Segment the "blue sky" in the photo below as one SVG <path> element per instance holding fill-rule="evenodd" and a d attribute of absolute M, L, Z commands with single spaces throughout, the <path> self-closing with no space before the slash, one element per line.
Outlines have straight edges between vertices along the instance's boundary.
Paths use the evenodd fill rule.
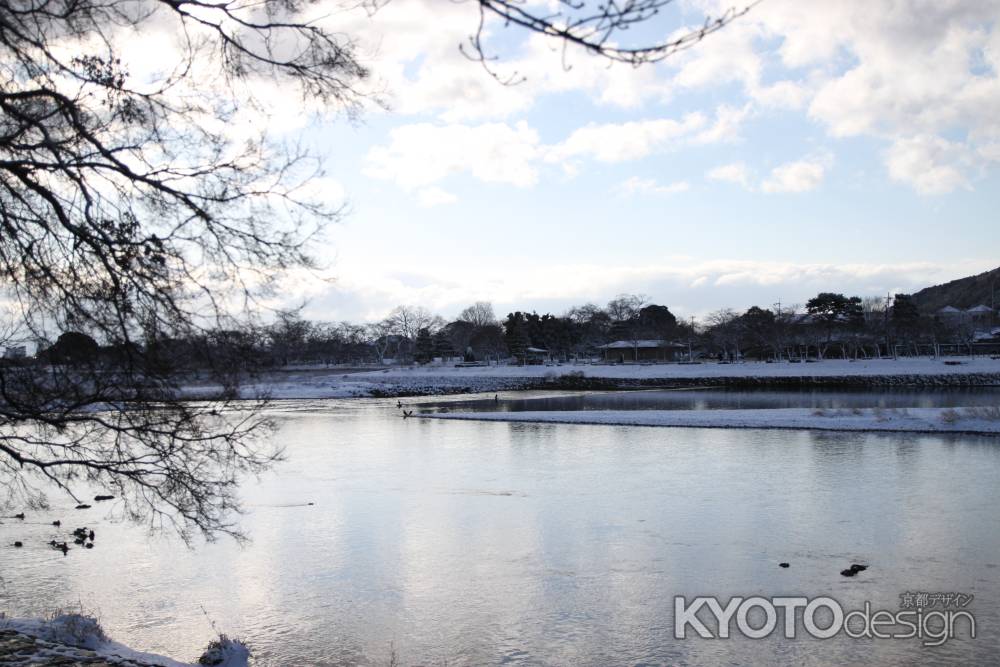
<path fill-rule="evenodd" d="M 340 14 L 325 20 L 360 38 L 374 73 L 372 89 L 382 92 L 391 110 L 368 109 L 357 124 L 332 116 L 308 120 L 295 108 L 276 112 L 275 123 L 308 144 L 323 160 L 328 177 L 316 186 L 332 201 L 347 200 L 351 212 L 315 248 L 329 282 L 305 274 L 291 278 L 281 297 L 289 303 L 307 302 L 306 315 L 326 320 L 379 318 L 397 304 L 421 305 L 449 317 L 476 299 L 493 301 L 499 313 L 516 308 L 561 312 L 574 303 L 605 302 L 620 292 L 640 292 L 682 316 L 702 315 L 719 307 L 801 303 L 819 291 L 840 291 L 863 296 L 910 290 L 1000 266 L 998 163 L 1000 159 L 1000 3 L 988 1 L 878 2 L 851 0 L 829 3 L 766 0 L 724 31 L 664 63 L 636 70 L 570 52 L 568 73 L 545 40 L 493 26 L 491 34 L 505 66 L 527 75 L 526 83 L 504 88 L 458 52 L 457 45 L 475 25 L 474 7 L 437 0 L 393 0 L 372 17 Z M 721 9 L 711 2 L 680 2 L 648 35 L 675 31 Z"/>

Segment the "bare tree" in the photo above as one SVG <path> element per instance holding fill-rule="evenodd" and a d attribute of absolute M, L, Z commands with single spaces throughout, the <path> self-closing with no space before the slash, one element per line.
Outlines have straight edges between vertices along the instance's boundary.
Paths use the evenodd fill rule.
<path fill-rule="evenodd" d="M 387 318 L 392 328 L 393 333 L 414 342 L 420 329 L 427 328 L 432 335 L 444 325 L 443 319 L 439 316 L 434 315 L 424 308 L 400 305 L 393 309 Z"/>
<path fill-rule="evenodd" d="M 730 307 L 711 312 L 706 318 L 707 332 L 714 343 L 721 351 L 723 357 L 735 361 L 741 359 L 740 338 L 740 315 Z"/>
<path fill-rule="evenodd" d="M 610 301 L 607 306 L 606 310 L 613 322 L 626 322 L 637 319 L 642 308 L 648 301 L 648 297 L 644 295 L 628 294 L 620 294 Z"/>
<path fill-rule="evenodd" d="M 648 302 L 648 296 L 635 294 L 621 294 L 608 303 L 607 310 L 613 322 L 611 330 L 612 334 L 631 341 L 633 345 L 633 357 L 634 361 L 639 361 L 638 344 L 643 335 L 643 324 L 640 315 L 644 305 Z"/>
<path fill-rule="evenodd" d="M 238 378 L 225 367 L 210 368 L 213 383 L 224 387 L 205 403 L 185 403 L 181 378 L 153 342 L 203 338 L 207 328 L 233 328 L 232 310 L 250 306 L 284 268 L 311 265 L 304 246 L 318 226 L 337 217 L 338 211 L 301 195 L 301 185 L 318 172 L 307 154 L 272 142 L 263 134 L 234 136 L 227 122 L 258 103 L 253 91 L 262 80 L 296 86 L 303 96 L 351 109 L 359 102 L 353 85 L 366 76 L 349 41 L 295 19 L 297 3 L 274 0 L 248 5 L 169 0 L 13 0 L 0 4 L 0 286 L 33 338 L 52 338 L 61 331 L 84 331 L 108 352 L 86 364 L 4 365 L 0 370 L 0 474 L 8 503 L 44 504 L 43 488 L 55 486 L 78 500 L 96 489 L 113 489 L 129 515 L 176 526 L 184 536 L 237 532 L 232 520 L 238 479 L 268 467 L 280 453 L 258 437 L 269 425 L 252 403 L 231 411 Z M 146 29 L 164 29 L 179 37 L 176 57 L 158 80 L 133 79 L 119 55 L 121 42 Z"/>
<path fill-rule="evenodd" d="M 385 319 L 380 321 L 368 324 L 366 328 L 368 334 L 369 342 L 375 351 L 378 363 L 383 363 L 387 352 L 390 346 L 392 341 L 391 337 L 394 329 L 394 324 L 390 319 Z"/>
<path fill-rule="evenodd" d="M 565 316 L 573 325 L 577 332 L 577 340 L 573 352 L 577 355 L 590 353 L 596 346 L 606 342 L 611 325 L 611 320 L 607 312 L 595 304 L 590 303 L 571 308 Z"/>
<path fill-rule="evenodd" d="M 287 365 L 294 360 L 299 359 L 305 354 L 308 341 L 315 331 L 316 325 L 309 321 L 304 319 L 295 311 L 281 311 L 277 313 L 275 322 L 266 328 L 266 333 L 270 346 L 271 353 L 276 357 L 275 361 L 280 365 Z"/>
<path fill-rule="evenodd" d="M 245 321 L 284 270 L 312 265 L 306 244 L 323 225 L 338 218 L 341 211 L 307 195 L 307 183 L 321 173 L 308 152 L 247 129 L 246 114 L 267 108 L 259 91 L 278 85 L 294 88 L 304 101 L 353 113 L 361 106 L 357 85 L 367 75 L 348 36 L 327 30 L 299 15 L 306 3 L 284 0 L 244 3 L 191 0 L 10 0 L 0 4 L 0 284 L 30 339 L 52 339 L 62 332 L 79 332 L 98 342 L 103 353 L 86 363 L 67 363 L 43 354 L 39 363 L 0 366 L 0 473 L 8 502 L 45 503 L 42 486 L 54 485 L 77 500 L 94 489 L 115 489 L 129 515 L 176 526 L 183 536 L 238 532 L 232 518 L 239 479 L 269 467 L 280 453 L 259 437 L 269 427 L 257 404 L 238 403 L 241 365 L 231 363 L 253 338 Z M 731 14 L 692 33 L 692 37 L 637 50 L 615 46 L 611 35 L 652 17 L 668 0 L 647 0 L 590 11 L 585 4 L 562 3 L 567 15 L 534 14 L 533 4 L 480 0 L 480 12 L 614 59 L 635 63 L 653 61 L 727 23 Z M 185 401 L 186 369 L 174 353 L 178 339 L 229 345 L 230 355 L 202 354 L 208 364 L 197 381 L 223 388 L 198 404 Z M 121 59 L 123 42 L 153 32 L 176 36 L 176 54 L 165 54 L 161 71 L 133 74 Z M 439 322 L 423 311 L 396 321 L 409 338 Z M 485 62 L 482 22 L 471 43 L 474 56 Z"/>
<path fill-rule="evenodd" d="M 498 323 L 498 321 L 491 302 L 478 301 L 462 310 L 458 317 L 458 320 L 470 323 L 478 327 L 494 325 Z"/>

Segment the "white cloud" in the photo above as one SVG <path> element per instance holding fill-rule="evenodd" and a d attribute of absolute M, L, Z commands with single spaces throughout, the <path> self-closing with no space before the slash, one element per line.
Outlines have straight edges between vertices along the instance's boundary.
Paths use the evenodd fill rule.
<path fill-rule="evenodd" d="M 785 192 L 798 193 L 812 190 L 819 186 L 823 179 L 825 171 L 825 165 L 820 161 L 801 160 L 784 164 L 774 168 L 771 172 L 770 178 L 764 181 L 761 186 L 762 190 L 769 193 L 781 193 Z"/>
<path fill-rule="evenodd" d="M 662 184 L 653 179 L 646 179 L 636 176 L 632 176 L 618 185 L 615 189 L 622 194 L 628 196 L 642 193 L 645 194 L 675 194 L 685 192 L 691 189 L 690 183 L 684 180 L 672 182 L 667 184 Z"/>
<path fill-rule="evenodd" d="M 556 41 L 516 28 L 506 28 L 488 13 L 484 36 L 490 47 L 503 45 L 503 57 L 490 65 L 500 77 L 511 76 L 524 82 L 511 86 L 502 85 L 487 74 L 481 65 L 465 56 L 459 49 L 475 31 L 479 20 L 477 4 L 458 2 L 443 3 L 438 0 L 392 0 L 371 14 L 371 3 L 358 3 L 353 10 L 330 13 L 326 3 L 318 3 L 314 13 L 321 24 L 339 33 L 350 35 L 361 47 L 374 74 L 370 89 L 383 94 L 393 111 L 405 114 L 433 114 L 450 123 L 506 118 L 529 110 L 540 96 L 580 90 L 598 104 L 621 108 L 634 108 L 646 101 L 667 98 L 669 83 L 653 68 L 633 68 L 622 64 L 614 65 L 572 47 L 566 54 Z"/>
<path fill-rule="evenodd" d="M 754 105 L 769 108 L 801 108 L 809 98 L 810 80 L 796 80 L 792 72 L 784 73 L 794 78 L 772 80 L 774 69 L 769 67 L 767 47 L 763 46 L 772 35 L 770 29 L 761 19 L 761 7 L 755 7 L 753 11 L 730 24 L 723 30 L 713 34 L 695 47 L 681 53 L 665 62 L 665 68 L 673 74 L 669 81 L 676 89 L 710 89 L 733 84 L 738 84 Z M 707 13 L 718 16 L 730 8 L 729 4 L 708 2 L 695 4 L 704 6 Z M 685 30 L 677 30 L 678 35 Z"/>
<path fill-rule="evenodd" d="M 749 191 L 760 190 L 767 193 L 804 192 L 815 189 L 822 181 L 831 159 L 827 156 L 816 158 L 804 159 L 783 164 L 772 169 L 768 178 L 756 185 L 750 171 L 743 161 L 721 165 L 710 170 L 705 174 L 709 180 L 737 184 Z"/>
<path fill-rule="evenodd" d="M 371 16 L 365 7 L 332 13 L 327 5 L 306 9 L 321 24 L 357 41 L 363 63 L 371 66 L 375 76 L 363 90 L 386 97 L 395 113 L 436 115 L 451 124 L 486 118 L 506 118 L 529 111 L 541 96 L 581 92 L 597 103 L 629 110 L 672 99 L 690 90 L 712 90 L 736 86 L 746 99 L 718 106 L 713 121 L 694 113 L 685 119 L 698 119 L 697 134 L 683 140 L 697 144 L 738 140 L 743 121 L 774 109 L 807 109 L 807 116 L 834 137 L 868 136 L 884 143 L 885 169 L 891 179 L 929 195 L 973 187 L 976 179 L 1000 164 L 1000 30 L 1000 0 L 955 0 L 889 4 L 850 0 L 818 5 L 797 0 L 769 0 L 690 50 L 654 67 L 607 66 L 607 62 L 571 50 L 567 58 L 552 40 L 489 23 L 485 29 L 505 50 L 497 68 L 526 76 L 524 85 L 501 86 L 457 50 L 478 23 L 475 3 L 441 3 L 436 0 L 393 0 Z M 611 163 L 641 157 L 669 146 L 671 124 L 685 121 L 655 119 L 584 127 L 571 134 L 550 159 L 586 157 Z M 326 113 L 315 100 L 304 100 L 277 88 L 272 81 L 258 80 L 247 87 L 257 95 L 257 105 L 244 105 L 224 129 L 236 141 L 265 127 L 277 135 L 301 130 L 314 115 Z M 177 37 L 165 12 L 162 20 L 155 18 L 141 36 L 124 33 L 116 39 L 134 84 L 151 84 L 163 78 L 182 56 Z M 217 62 L 207 59 L 195 63 L 194 81 L 212 80 Z M 716 15 L 730 4 L 728 0 L 691 0 L 693 5 Z M 487 177 L 499 182 L 533 181 L 530 170 L 521 179 L 490 172 Z"/>
<path fill-rule="evenodd" d="M 654 302 L 669 305 L 677 314 L 704 314 L 725 306 L 741 310 L 753 305 L 767 306 L 780 297 L 785 304 L 803 303 L 820 291 L 835 291 L 861 296 L 913 291 L 922 287 L 981 272 L 995 266 L 993 258 L 955 262 L 863 263 L 814 263 L 711 260 L 671 257 L 659 262 L 634 265 L 580 264 L 523 265 L 512 271 L 508 259 L 503 267 L 483 266 L 480 260 L 475 271 L 463 266 L 428 268 L 425 263 L 380 265 L 375 262 L 339 266 L 337 281 L 309 283 L 307 316 L 330 320 L 380 317 L 398 303 L 416 303 L 446 315 L 455 315 L 461 308 L 478 299 L 492 300 L 500 313 L 516 308 L 560 313 L 571 305 L 589 301 L 602 303 L 622 292 L 647 293 Z M 295 287 L 306 282 L 292 280 L 282 293 L 291 301 L 302 299 Z"/>
<path fill-rule="evenodd" d="M 885 4 L 866 0 L 844 0 L 819 4 L 790 0 L 769 0 L 700 44 L 654 67 L 608 66 L 604 60 L 571 50 L 566 55 L 554 40 L 488 22 L 485 32 L 504 50 L 497 69 L 527 77 L 521 86 L 501 86 L 458 51 L 457 44 L 465 42 L 479 21 L 476 3 L 442 3 L 437 0 L 393 0 L 371 15 L 369 2 L 331 11 L 329 3 L 317 3 L 306 10 L 322 25 L 358 42 L 362 60 L 375 74 L 364 90 L 387 98 L 394 113 L 435 114 L 448 123 L 510 118 L 530 110 L 541 96 L 580 92 L 598 104 L 627 109 L 674 99 L 686 92 L 737 87 L 746 100 L 718 107 L 715 121 L 692 141 L 711 142 L 736 140 L 744 118 L 774 109 L 807 109 L 807 116 L 835 137 L 870 136 L 885 144 L 886 169 L 892 179 L 931 195 L 971 186 L 976 176 L 1000 164 L 1000 27 L 1000 0 L 918 0 Z M 225 130 L 237 138 L 265 126 L 274 134 L 300 130 L 315 113 L 325 113 L 316 102 L 285 93 L 266 80 L 252 83 L 260 105 L 245 105 Z M 169 72 L 179 57 L 178 38 L 167 20 L 151 23 L 141 36 L 123 33 L 118 41 L 133 81 L 153 81 Z M 922 171 L 899 166 L 915 143 L 931 144 L 948 141 L 950 149 L 936 154 L 931 185 Z M 575 148 L 604 161 L 620 161 L 638 150 L 627 136 L 619 153 L 611 145 Z M 690 4 L 716 16 L 731 5 L 730 0 L 690 0 Z M 195 81 L 209 79 L 216 64 L 209 59 L 196 63 Z M 641 137 L 634 127 L 624 134 Z"/>
<path fill-rule="evenodd" d="M 534 102 L 532 91 L 520 86 L 502 86 L 486 74 L 481 66 L 463 55 L 457 45 L 466 43 L 479 21 L 477 7 L 468 3 L 442 3 L 437 0 L 394 0 L 380 4 L 377 11 L 371 12 L 374 3 L 354 3 L 345 10 L 330 12 L 330 3 L 316 3 L 312 10 L 319 24 L 339 34 L 348 35 L 357 43 L 365 64 L 372 70 L 372 79 L 367 88 L 387 101 L 392 112 L 406 114 L 437 113 L 449 123 L 481 118 L 503 118 L 528 109 Z"/>
<path fill-rule="evenodd" d="M 736 84 L 756 108 L 807 109 L 808 116 L 834 137 L 868 136 L 886 144 L 885 165 L 890 177 L 925 194 L 942 194 L 971 185 L 972 177 L 1000 164 L 1000 152 L 991 147 L 1000 141 L 1000 22 L 1000 0 L 925 0 L 885 3 L 858 0 L 818 3 L 795 0 L 770 0 L 757 5 L 746 15 L 667 65 L 674 73 L 672 83 L 679 88 L 707 89 Z M 730 0 L 693 0 L 694 5 L 716 15 L 731 5 Z M 931 175 L 912 165 L 929 164 Z M 948 142 L 948 150 L 941 150 L 940 142 Z"/>
<path fill-rule="evenodd" d="M 295 194 L 300 198 L 320 202 L 332 208 L 338 207 L 346 203 L 347 195 L 344 187 L 338 180 L 325 176 L 319 176 L 304 181 Z"/>
<path fill-rule="evenodd" d="M 432 207 L 454 203 L 458 201 L 457 196 L 436 186 L 421 189 L 417 194 L 418 200 L 421 206 L 426 207 Z"/>
<path fill-rule="evenodd" d="M 541 96 L 581 92 L 598 104 L 630 109 L 675 98 L 686 91 L 738 87 L 746 100 L 719 106 L 711 124 L 696 113 L 702 124 L 691 143 L 734 141 L 745 118 L 775 109 L 802 109 L 833 137 L 869 136 L 885 143 L 885 165 L 890 178 L 926 194 L 941 194 L 972 185 L 975 177 L 1000 164 L 1000 28 L 994 18 L 1000 14 L 1000 0 L 955 0 L 889 4 L 850 0 L 818 5 L 797 0 L 769 0 L 700 44 L 655 67 L 608 66 L 604 60 L 570 50 L 568 56 L 550 39 L 488 23 L 485 30 L 505 49 L 497 69 L 527 77 L 521 86 L 501 86 L 457 50 L 478 24 L 475 3 L 441 3 L 436 0 L 393 0 L 371 15 L 364 9 L 330 12 L 327 6 L 309 9 L 321 24 L 358 41 L 363 61 L 372 67 L 375 76 L 366 90 L 387 98 L 393 111 L 404 114 L 436 114 L 447 123 L 506 118 L 529 111 Z M 585 156 L 608 162 L 626 161 L 664 148 L 661 133 L 675 121 L 646 120 L 581 128 L 569 136 L 552 159 Z M 226 130 L 237 137 L 263 125 L 277 133 L 299 130 L 320 107 L 273 89 L 269 82 L 254 82 L 264 108 L 248 105 Z M 149 35 L 121 40 L 126 63 L 137 81 L 169 70 L 177 39 L 164 31 L 151 30 Z M 730 5 L 729 0 L 692 0 L 690 4 L 716 16 Z M 933 175 L 912 166 L 932 160 Z M 157 48 L 149 50 L 148 40 L 156 39 Z M 932 147 L 947 141 L 947 151 Z"/>
<path fill-rule="evenodd" d="M 576 130 L 564 141 L 552 148 L 547 155 L 547 160 L 555 162 L 570 158 L 586 156 L 604 162 L 619 162 L 638 159 L 663 149 L 672 142 L 687 137 L 705 125 L 707 119 L 699 113 L 685 115 L 681 120 L 665 119 L 647 120 L 614 124 L 591 124 Z"/>
<path fill-rule="evenodd" d="M 716 33 L 693 48 L 680 53 L 674 58 L 666 60 L 666 65 L 675 72 L 672 81 L 675 85 L 686 88 L 698 88 L 715 87 L 724 84 L 737 82 L 749 87 L 760 79 L 764 61 L 755 49 L 755 41 L 763 34 L 760 26 L 743 18 Z M 688 31 L 689 27 L 677 30 L 677 34 Z"/>
<path fill-rule="evenodd" d="M 721 165 L 710 170 L 706 175 L 709 179 L 717 181 L 733 183 L 740 185 L 747 189 L 751 189 L 749 172 L 745 164 L 741 162 L 736 162 L 724 165 Z"/>
<path fill-rule="evenodd" d="M 387 146 L 375 146 L 369 150 L 363 172 L 370 177 L 393 181 L 407 191 L 437 183 L 452 174 L 467 173 L 484 182 L 508 184 L 523 187 L 534 185 L 538 179 L 537 162 L 540 148 L 538 134 L 523 121 L 512 126 L 502 123 L 492 123 L 475 126 L 457 125 L 412 124 L 392 129 Z"/>
<path fill-rule="evenodd" d="M 954 0 L 947 2 L 894 3 L 888 5 L 855 0 L 814 6 L 783 0 L 762 12 L 763 22 L 783 38 L 781 56 L 786 65 L 840 65 L 823 79 L 809 105 L 809 116 L 825 125 L 833 136 L 844 137 L 866 135 L 881 138 L 891 143 L 885 157 L 890 177 L 925 194 L 943 194 L 968 185 L 971 170 L 997 161 L 979 147 L 1000 133 L 1000 69 L 996 58 L 1000 45 L 1000 33 L 994 20 L 1000 13 L 1000 3 L 993 0 Z"/>
<path fill-rule="evenodd" d="M 708 128 L 698 134 L 693 141 L 697 143 L 731 142 L 739 138 L 739 131 L 743 122 L 751 112 L 752 107 L 749 103 L 740 108 L 724 105 L 717 109 L 715 122 Z"/>
<path fill-rule="evenodd" d="M 922 194 L 943 194 L 960 187 L 967 187 L 966 177 L 956 165 L 964 161 L 962 147 L 935 136 L 923 135 L 896 141 L 885 154 L 890 177 L 895 181 L 910 184 Z"/>
<path fill-rule="evenodd" d="M 521 187 L 532 186 L 539 180 L 539 167 L 544 163 L 561 165 L 565 177 L 572 179 L 580 170 L 577 160 L 587 159 L 615 163 L 639 159 L 692 142 L 702 143 L 710 139 L 696 133 L 708 123 L 703 115 L 692 112 L 678 120 L 665 118 L 620 123 L 592 124 L 575 130 L 563 141 L 550 145 L 542 144 L 537 132 L 524 121 L 511 125 L 504 123 L 487 123 L 479 125 L 419 123 L 398 127 L 390 131 L 387 144 L 373 147 L 368 152 L 363 173 L 372 178 L 391 180 L 407 191 L 437 183 L 454 174 L 466 173 L 483 182 L 505 183 Z M 716 124 L 709 131 L 719 138 L 727 134 L 742 112 L 722 108 Z"/>

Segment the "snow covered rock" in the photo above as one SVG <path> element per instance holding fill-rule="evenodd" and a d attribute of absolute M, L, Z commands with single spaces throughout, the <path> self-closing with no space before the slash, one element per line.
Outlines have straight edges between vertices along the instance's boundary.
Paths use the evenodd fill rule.
<path fill-rule="evenodd" d="M 241 641 L 229 638 L 225 635 L 220 635 L 219 639 L 212 641 L 199 660 L 197 664 L 214 667 L 247 667 L 250 655 L 249 648 Z"/>

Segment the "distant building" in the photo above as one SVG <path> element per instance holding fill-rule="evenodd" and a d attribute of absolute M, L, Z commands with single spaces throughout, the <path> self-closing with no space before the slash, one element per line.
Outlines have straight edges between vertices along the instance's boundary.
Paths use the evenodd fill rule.
<path fill-rule="evenodd" d="M 939 320 L 951 324 L 957 324 L 970 325 L 976 330 L 988 329 L 993 323 L 994 317 L 994 313 L 993 309 L 985 305 L 978 305 L 964 310 L 950 306 L 946 306 L 938 310 L 935 314 Z"/>
<path fill-rule="evenodd" d="M 538 347 L 526 347 L 524 350 L 524 360 L 529 363 L 543 363 L 549 359 L 549 351 L 544 348 Z"/>
<path fill-rule="evenodd" d="M 548 349 L 533 347 L 525 347 L 522 353 L 512 355 L 517 363 L 530 365 L 543 364 L 550 360 L 551 356 Z"/>
<path fill-rule="evenodd" d="M 5 348 L 3 357 L 6 359 L 24 359 L 27 355 L 26 350 L 26 346 L 21 345 L 19 346 L 9 346 Z"/>
<path fill-rule="evenodd" d="M 980 305 L 970 308 L 965 311 L 966 316 L 975 322 L 989 324 L 993 314 L 993 310 L 989 307 L 985 305 Z"/>
<path fill-rule="evenodd" d="M 940 318 L 945 319 L 959 319 L 963 317 L 964 313 L 962 310 L 951 306 L 945 306 L 934 313 Z"/>
<path fill-rule="evenodd" d="M 611 362 L 662 361 L 674 361 L 687 357 L 688 345 L 661 340 L 640 340 L 634 341 L 621 340 L 599 346 L 605 360 Z"/>
<path fill-rule="evenodd" d="M 986 343 L 988 342 L 1000 344 L 1000 327 L 990 329 L 982 330 L 975 333 L 973 337 L 974 341 Z"/>

